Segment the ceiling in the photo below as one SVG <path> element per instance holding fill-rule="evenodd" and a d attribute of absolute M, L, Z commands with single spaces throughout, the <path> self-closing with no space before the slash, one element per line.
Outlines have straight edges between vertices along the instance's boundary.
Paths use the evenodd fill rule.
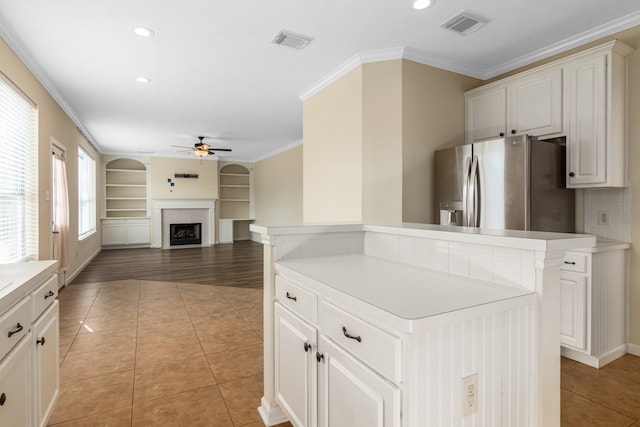
<path fill-rule="evenodd" d="M 254 161 L 302 142 L 302 95 L 310 93 L 336 71 L 374 57 L 405 57 L 438 67 L 484 79 L 640 23 L 640 2 L 636 0 L 439 0 L 431 7 L 420 11 L 412 9 L 412 0 L 254 0 L 244 1 L 222 0 L 0 0 L 0 33 L 101 153 L 180 157 L 194 156 L 171 145 L 193 146 L 200 134 L 214 147 L 231 148 L 232 153 L 220 153 L 220 159 Z M 487 25 L 466 37 L 439 27 L 442 23 L 465 9 L 490 21 Z M 273 44 L 271 41 L 281 28 L 314 38 L 303 51 Z M 132 32 L 136 26 L 145 26 L 155 31 L 154 37 L 142 38 Z M 152 80 L 145 84 L 136 82 L 138 75 Z"/>

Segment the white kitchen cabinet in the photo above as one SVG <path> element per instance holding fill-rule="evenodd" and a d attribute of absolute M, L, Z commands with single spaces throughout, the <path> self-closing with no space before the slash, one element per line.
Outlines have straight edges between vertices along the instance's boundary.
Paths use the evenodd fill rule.
<path fill-rule="evenodd" d="M 28 262 L 0 266 L 0 277 L 7 278 L 11 284 L 4 288 L 0 300 L 0 331 L 5 331 L 0 337 L 0 426 L 41 427 L 46 426 L 59 392 L 59 348 L 58 291 L 57 261 L 33 261 Z"/>
<path fill-rule="evenodd" d="M 119 218 L 117 219 L 102 219 L 101 223 L 102 227 L 102 246 L 142 246 L 150 244 L 150 218 Z"/>
<path fill-rule="evenodd" d="M 612 42 L 573 56 L 566 61 L 567 135 L 567 186 L 572 188 L 589 187 L 624 187 L 628 185 L 626 162 L 627 145 L 626 138 L 627 72 L 627 57 L 633 50 L 620 42 Z"/>
<path fill-rule="evenodd" d="M 369 363 L 376 365 L 378 357 L 376 350 L 380 349 L 383 355 L 388 353 L 387 342 L 374 335 L 384 333 L 356 318 L 345 319 L 336 307 L 320 311 L 315 322 L 317 306 L 316 295 L 279 276 L 276 279 L 276 302 L 274 307 L 275 377 L 276 400 L 294 426 L 347 426 L 352 427 L 385 426 L 400 426 L 400 389 L 369 368 L 358 356 L 362 356 Z M 341 337 L 356 346 L 348 349 L 332 340 Z M 365 333 L 361 336 L 349 336 L 351 328 Z M 332 317 L 338 312 L 337 320 Z"/>
<path fill-rule="evenodd" d="M 466 105 L 466 112 L 467 144 L 490 138 L 527 134 L 536 136 L 551 135 L 561 133 L 563 129 L 562 79 L 563 71 L 562 67 L 555 67 L 542 72 L 526 73 L 517 77 L 507 79 L 472 90 L 465 93 Z"/>
<path fill-rule="evenodd" d="M 626 302 L 625 293 L 627 277 L 626 252 L 627 244 L 608 243 L 581 251 L 568 251 L 565 256 L 564 263 L 561 269 L 561 355 L 597 368 L 603 366 L 626 353 Z"/>
<path fill-rule="evenodd" d="M 317 348 L 316 339 L 316 329 L 308 323 L 296 316 L 280 304 L 276 302 L 274 319 L 275 349 L 275 380 L 276 400 L 281 407 L 290 417 L 291 422 L 296 426 L 316 426 L 316 384 L 317 372 L 315 354 Z"/>
<path fill-rule="evenodd" d="M 29 426 L 33 425 L 32 418 L 32 376 L 31 353 L 33 348 L 31 338 L 31 333 L 22 338 L 18 345 L 0 362 L 0 425 L 5 426 Z"/>
<path fill-rule="evenodd" d="M 38 318 L 32 326 L 34 346 L 36 388 L 35 389 L 35 403 L 34 407 L 36 411 L 35 418 L 37 426 L 41 427 L 45 426 L 55 403 L 59 392 L 59 376 L 58 372 L 59 360 L 59 302 L 55 299 L 50 307 Z"/>
<path fill-rule="evenodd" d="M 586 275 L 572 272 L 562 271 L 560 279 L 561 321 L 560 334 L 561 332 L 561 343 L 582 350 L 587 350 L 587 341 L 586 337 L 587 329 L 587 279 Z"/>
<path fill-rule="evenodd" d="M 319 427 L 365 427 L 376 426 L 401 427 L 400 411 L 401 407 L 401 394 L 400 389 L 374 372 L 331 340 L 325 335 L 321 335 L 317 356 L 319 367 L 318 382 L 319 386 L 318 411 Z"/>
<path fill-rule="evenodd" d="M 390 277 L 399 277 L 419 285 L 416 289 L 422 289 L 425 283 L 443 288 L 433 290 L 435 296 L 456 287 L 448 282 L 456 278 L 432 277 L 431 273 L 415 278 L 401 266 L 359 256 L 325 257 L 321 261 L 297 264 L 292 261 L 278 263 L 275 281 L 273 312 L 273 348 L 275 401 L 294 426 L 402 427 L 451 425 L 460 419 L 459 380 L 474 372 L 483 377 L 489 374 L 481 368 L 489 357 L 496 363 L 495 348 L 528 346 L 535 295 L 532 291 L 503 288 L 497 292 L 513 293 L 506 306 L 499 302 L 501 315 L 496 316 L 490 303 L 481 309 L 444 311 L 447 315 L 413 319 L 426 324 L 399 325 L 415 315 L 403 314 L 399 319 L 384 309 L 382 300 L 367 303 L 357 298 L 362 285 L 380 297 L 381 283 L 388 285 Z M 508 425 L 497 420 L 506 416 L 502 411 L 511 405 L 502 403 L 500 395 L 484 390 L 483 402 L 498 418 L 488 415 L 483 425 Z M 462 327 L 467 321 L 476 324 L 509 322 L 503 333 L 486 335 L 482 329 Z M 475 361 L 466 369 L 460 356 L 467 345 L 475 340 L 485 340 L 484 350 L 467 356 Z M 435 357 L 453 361 L 447 379 L 440 378 L 438 365 L 424 366 L 423 362 Z M 509 367 L 510 373 L 499 371 L 497 376 L 527 375 L 531 368 L 526 358 Z M 414 286 L 407 283 L 394 283 L 397 292 L 390 291 L 383 300 L 396 307 L 393 295 L 410 295 Z M 434 409 L 445 405 L 448 412 L 444 419 Z M 466 278 L 459 281 L 467 286 L 475 281 Z M 451 396 L 442 399 L 443 389 L 450 390 Z M 522 420 L 529 416 L 521 411 L 516 417 Z M 431 399 L 428 405 L 417 404 L 425 399 Z M 440 305 L 435 303 L 436 313 L 442 313 Z M 487 296 L 469 290 L 482 299 Z"/>

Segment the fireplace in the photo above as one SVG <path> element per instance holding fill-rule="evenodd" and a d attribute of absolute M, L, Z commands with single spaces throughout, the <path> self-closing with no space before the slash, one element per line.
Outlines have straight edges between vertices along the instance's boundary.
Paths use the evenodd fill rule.
<path fill-rule="evenodd" d="M 201 223 L 185 223 L 181 224 L 169 224 L 170 240 L 170 245 L 183 245 L 200 244 L 202 243 L 201 234 Z"/>

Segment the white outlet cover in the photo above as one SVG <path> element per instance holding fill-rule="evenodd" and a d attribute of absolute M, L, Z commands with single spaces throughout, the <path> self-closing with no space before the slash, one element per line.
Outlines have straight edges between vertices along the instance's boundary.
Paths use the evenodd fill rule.
<path fill-rule="evenodd" d="M 466 417 L 478 411 L 478 391 L 479 393 L 478 373 L 467 376 L 461 379 L 461 400 L 462 418 Z"/>

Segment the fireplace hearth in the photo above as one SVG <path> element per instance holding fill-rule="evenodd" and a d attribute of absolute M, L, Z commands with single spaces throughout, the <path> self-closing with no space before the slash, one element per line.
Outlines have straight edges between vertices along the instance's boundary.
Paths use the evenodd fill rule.
<path fill-rule="evenodd" d="M 200 244 L 202 243 L 201 234 L 201 223 L 185 223 L 181 224 L 169 224 L 170 242 L 169 242 L 171 246 L 178 245 L 185 245 Z"/>

